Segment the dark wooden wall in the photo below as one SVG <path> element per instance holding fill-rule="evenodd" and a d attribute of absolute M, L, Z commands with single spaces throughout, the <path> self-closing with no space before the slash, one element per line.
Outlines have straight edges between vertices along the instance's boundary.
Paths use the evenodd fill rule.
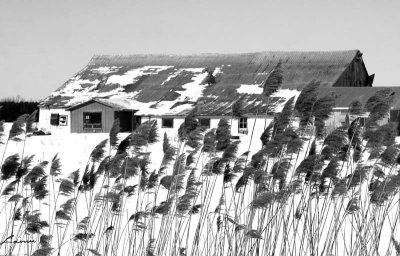
<path fill-rule="evenodd" d="M 371 86 L 368 81 L 368 74 L 366 69 L 361 58 L 358 62 L 355 58 L 352 62 L 343 73 L 334 85 L 334 87 L 360 87 Z"/>
<path fill-rule="evenodd" d="M 112 126 L 114 119 L 114 110 L 107 106 L 100 104 L 96 102 L 90 102 L 87 104 L 83 105 L 76 109 L 71 110 L 71 132 L 76 133 L 83 133 L 104 132 L 109 132 Z M 102 112 L 102 129 L 83 129 L 83 112 Z"/>

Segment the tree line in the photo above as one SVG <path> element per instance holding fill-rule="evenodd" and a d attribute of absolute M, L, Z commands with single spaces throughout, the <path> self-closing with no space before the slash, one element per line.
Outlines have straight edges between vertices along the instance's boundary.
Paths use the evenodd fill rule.
<path fill-rule="evenodd" d="M 20 97 L 15 97 L 13 98 L 8 98 L 0 99 L 0 120 L 4 120 L 6 122 L 12 122 L 16 120 L 18 116 L 22 115 L 23 114 L 29 114 L 36 110 L 38 110 L 38 106 L 39 102 L 38 101 L 26 100 Z M 38 114 L 36 118 L 37 120 L 35 121 L 38 121 Z"/>

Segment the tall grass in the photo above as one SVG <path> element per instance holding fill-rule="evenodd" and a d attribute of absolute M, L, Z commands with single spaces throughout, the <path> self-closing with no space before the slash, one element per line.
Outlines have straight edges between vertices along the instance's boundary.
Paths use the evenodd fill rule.
<path fill-rule="evenodd" d="M 399 148 L 395 141 L 396 126 L 389 124 L 378 126 L 390 101 L 388 92 L 381 93 L 370 100 L 365 108 L 371 115 L 365 127 L 361 126 L 360 116 L 364 111 L 359 103 L 353 104 L 348 123 L 325 135 L 322 123 L 331 111 L 333 97 L 314 99 L 315 82 L 305 89 L 312 93 L 300 97 L 301 103 L 291 99 L 262 135 L 262 148 L 254 149 L 253 137 L 243 142 L 230 136 L 229 120 L 222 119 L 216 129 L 206 130 L 201 128 L 194 111 L 188 115 L 179 130 L 179 139 L 175 145 L 165 133 L 162 138 L 155 121 L 145 122 L 127 137 L 121 138 L 118 119 L 114 124 L 108 139 L 100 142 L 93 150 L 83 169 L 66 173 L 57 154 L 51 159 L 34 164 L 34 156 L 24 156 L 24 151 L 4 154 L 1 170 L 3 205 L 0 209 L 2 219 L 0 249 L 6 255 L 250 255 L 392 255 L 399 254 L 399 192 L 400 184 L 399 163 Z M 30 119 L 24 116 L 17 119 L 7 140 L 17 141 L 24 147 Z M 294 114 L 301 118 L 300 129 L 294 123 Z M 156 169 L 150 159 L 158 159 Z M 149 151 L 160 145 L 159 152 Z"/>

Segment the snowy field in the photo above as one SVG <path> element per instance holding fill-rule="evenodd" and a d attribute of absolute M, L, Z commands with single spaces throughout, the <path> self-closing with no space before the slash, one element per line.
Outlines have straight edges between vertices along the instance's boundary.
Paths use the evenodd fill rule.
<path fill-rule="evenodd" d="M 42 200 L 32 199 L 24 209 L 25 214 L 40 214 L 40 219 L 48 222 L 51 227 L 44 227 L 34 234 L 23 232 L 27 225 L 25 221 L 13 221 L 14 227 L 10 227 L 10 217 L 15 211 L 17 203 L 7 202 L 11 197 L 3 195 L 4 205 L 1 211 L 1 218 L 7 220 L 3 227 L 1 250 L 4 255 L 13 250 L 13 255 L 29 255 L 43 247 L 41 236 L 51 234 L 50 245 L 52 249 L 44 255 L 223 255 L 310 255 L 311 251 L 319 255 L 395 255 L 395 250 L 391 241 L 392 235 L 396 240 L 398 213 L 398 195 L 391 199 L 392 203 L 383 207 L 370 205 L 368 201 L 368 182 L 346 191 L 344 196 L 336 197 L 313 195 L 313 188 L 302 183 L 296 189 L 302 191 L 286 198 L 284 194 L 270 194 L 271 198 L 264 198 L 269 207 L 254 208 L 255 193 L 259 188 L 255 185 L 256 175 L 238 191 L 235 187 L 243 175 L 243 170 L 236 172 L 229 182 L 224 182 L 225 175 L 206 175 L 207 163 L 214 157 L 207 154 L 195 154 L 195 159 L 185 171 L 182 179 L 183 187 L 181 191 L 172 192 L 159 184 L 163 176 L 172 175 L 174 162 L 163 170 L 153 188 L 141 189 L 137 186 L 133 195 L 121 194 L 119 205 L 115 206 L 116 191 L 142 183 L 143 178 L 140 174 L 121 182 L 103 175 L 97 181 L 93 189 L 78 193 L 76 187 L 70 196 L 59 195 L 59 181 L 78 169 L 81 176 L 91 168 L 96 169 L 100 163 L 92 163 L 90 157 L 93 149 L 109 134 L 75 134 L 27 137 L 24 148 L 24 142 L 9 141 L 6 145 L 1 145 L 0 152 L 4 154 L 4 159 L 15 153 L 26 156 L 35 155 L 32 167 L 44 161 L 50 162 L 44 168 L 49 175 L 52 158 L 57 154 L 61 164 L 61 175 L 48 178 L 46 185 L 50 194 Z M 235 166 L 250 162 L 251 156 L 261 149 L 260 134 L 256 134 L 250 141 L 250 136 L 241 136 L 237 153 L 233 160 Z M 159 141 L 143 149 L 143 156 L 149 153 L 150 163 L 147 167 L 149 174 L 160 169 L 163 156 L 163 132 L 161 128 Z M 298 181 L 293 174 L 310 149 L 313 137 L 304 137 L 302 150 L 290 158 L 291 165 L 287 177 L 287 187 L 296 186 Z M 194 174 L 196 200 L 190 200 L 191 211 L 198 205 L 198 210 L 189 214 L 188 209 L 180 211 L 178 205 L 183 195 L 188 193 L 185 189 L 190 173 Z M 76 198 L 68 219 L 55 219 L 55 214 L 70 198 Z M 184 153 L 188 156 L 193 150 L 170 137 L 171 144 L 178 149 L 177 155 Z M 349 214 L 349 204 L 358 195 L 362 203 L 356 207 L 359 214 Z M 355 167 L 343 162 L 340 176 L 345 177 L 353 172 Z M 117 153 L 107 143 L 105 156 Z M 278 158 L 269 158 L 267 162 L 269 171 Z M 32 192 L 26 187 L 21 193 L 23 197 L 30 197 Z M 366 153 L 361 160 L 367 164 L 370 155 Z M 323 146 L 320 140 L 316 148 L 319 153 Z M 130 134 L 118 134 L 121 141 Z M 6 124 L 6 135 L 11 125 Z M 10 239 L 10 228 L 15 237 Z M 330 163 L 325 161 L 323 169 Z M 169 208 L 162 208 L 170 203 Z M 376 249 L 370 244 L 378 245 Z"/>

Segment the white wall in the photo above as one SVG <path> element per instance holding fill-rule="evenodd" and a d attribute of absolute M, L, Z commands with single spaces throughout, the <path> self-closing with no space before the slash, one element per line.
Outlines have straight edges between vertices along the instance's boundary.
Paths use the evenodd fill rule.
<path fill-rule="evenodd" d="M 184 118 L 182 117 L 174 117 L 173 120 L 174 118 L 173 128 L 163 128 L 162 125 L 162 117 L 151 117 L 151 120 L 157 120 L 157 124 L 159 128 L 160 139 L 162 140 L 165 132 L 171 141 L 172 142 L 177 142 L 178 140 L 178 130 L 181 125 L 184 121 Z M 149 120 L 148 117 L 142 117 L 142 123 L 148 120 Z"/>
<path fill-rule="evenodd" d="M 39 119 L 38 128 L 45 128 L 45 129 L 50 131 L 53 133 L 69 133 L 71 130 L 71 122 L 70 111 L 68 111 L 64 109 L 56 109 L 40 108 L 39 111 Z M 50 120 L 51 114 L 56 114 L 63 115 L 67 116 L 67 125 L 57 125 L 59 126 L 50 125 Z"/>
<path fill-rule="evenodd" d="M 228 120 L 231 124 L 231 134 L 234 136 L 239 136 L 239 138 L 242 142 L 242 144 L 251 145 L 253 149 L 253 147 L 258 149 L 261 148 L 261 143 L 260 138 L 266 126 L 273 120 L 269 117 L 266 121 L 264 117 L 248 117 L 248 134 L 238 134 L 238 127 L 239 119 L 227 117 Z M 40 108 L 40 114 L 38 128 L 44 128 L 54 133 L 68 133 L 72 130 L 70 129 L 71 124 L 70 111 L 66 111 L 65 109 L 54 109 Z M 178 130 L 181 125 L 184 121 L 184 117 L 173 117 L 174 121 L 173 128 L 162 128 L 162 117 L 152 117 L 151 116 L 151 120 L 157 120 L 157 122 L 160 132 L 159 134 L 161 139 L 165 132 L 172 142 L 178 142 Z M 54 113 L 67 116 L 67 126 L 56 126 L 50 125 L 50 117 L 52 113 Z M 218 123 L 222 117 L 210 117 L 210 128 L 218 128 Z M 142 117 L 142 123 L 146 121 L 150 120 L 150 117 Z"/>
<path fill-rule="evenodd" d="M 261 149 L 261 143 L 260 139 L 261 135 L 264 131 L 266 126 L 271 122 L 272 118 L 265 119 L 265 117 L 248 117 L 248 134 L 238 134 L 238 125 L 239 119 L 236 118 L 232 119 L 228 116 L 228 120 L 231 125 L 231 134 L 234 136 L 238 136 L 241 141 L 242 146 L 246 148 L 251 145 L 252 149 Z M 151 120 L 157 120 L 157 123 L 160 130 L 160 136 L 163 136 L 165 132 L 166 132 L 171 141 L 178 142 L 178 130 L 180 126 L 184 121 L 184 117 L 174 117 L 174 124 L 173 128 L 162 128 L 162 117 L 152 117 Z M 218 123 L 222 117 L 211 117 L 210 120 L 210 129 L 218 127 Z M 149 120 L 148 117 L 143 117 L 142 122 Z"/>

